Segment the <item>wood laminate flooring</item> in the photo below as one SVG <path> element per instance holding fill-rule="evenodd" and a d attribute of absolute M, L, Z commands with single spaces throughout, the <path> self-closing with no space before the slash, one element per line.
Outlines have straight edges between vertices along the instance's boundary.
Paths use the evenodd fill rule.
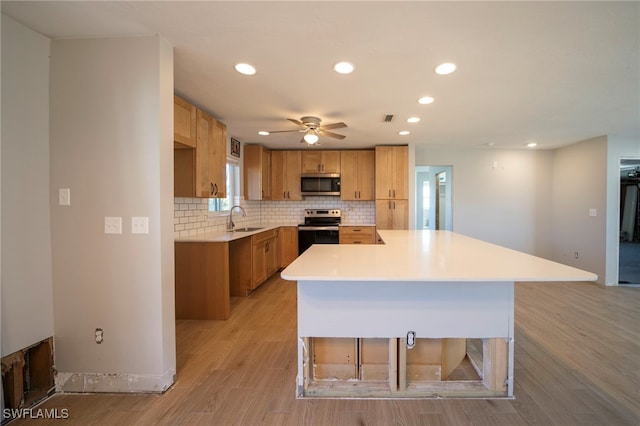
<path fill-rule="evenodd" d="M 56 394 L 42 404 L 41 408 L 69 409 L 70 419 L 18 421 L 11 424 L 144 425 L 535 425 L 640 425 L 640 288 L 603 287 L 593 283 L 516 283 L 515 342 L 515 400 L 459 399 L 401 400 L 295 399 L 295 379 L 297 371 L 296 318 L 296 285 L 274 276 L 248 298 L 233 298 L 231 319 L 224 321 L 177 321 L 177 381 L 164 395 L 96 394 Z"/>

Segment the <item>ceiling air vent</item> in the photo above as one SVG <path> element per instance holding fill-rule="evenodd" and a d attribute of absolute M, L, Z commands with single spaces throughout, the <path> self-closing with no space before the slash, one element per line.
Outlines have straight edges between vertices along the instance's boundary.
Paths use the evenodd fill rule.
<path fill-rule="evenodd" d="M 391 122 L 393 119 L 394 115 L 392 114 L 386 114 L 384 118 L 384 122 Z"/>

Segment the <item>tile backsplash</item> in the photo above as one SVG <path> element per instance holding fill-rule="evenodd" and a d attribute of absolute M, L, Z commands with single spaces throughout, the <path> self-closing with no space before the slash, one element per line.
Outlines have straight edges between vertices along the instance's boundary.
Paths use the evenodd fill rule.
<path fill-rule="evenodd" d="M 301 201 L 241 201 L 240 204 L 245 210 L 247 214 L 245 218 L 239 211 L 235 209 L 233 219 L 237 227 L 267 225 L 295 225 L 304 222 L 304 209 L 331 209 L 336 208 L 342 210 L 342 223 L 358 225 L 375 224 L 375 201 L 343 201 L 334 197 L 310 197 Z M 222 232 L 227 229 L 228 214 L 222 215 L 208 212 L 208 199 L 192 198 L 174 198 L 174 238 L 182 237 L 211 232 Z"/>

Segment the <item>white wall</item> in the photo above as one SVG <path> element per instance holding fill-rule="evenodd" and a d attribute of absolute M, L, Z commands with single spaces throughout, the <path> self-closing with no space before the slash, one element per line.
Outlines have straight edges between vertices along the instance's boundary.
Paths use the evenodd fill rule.
<path fill-rule="evenodd" d="M 596 273 L 600 284 L 604 284 L 605 275 L 606 241 L 607 191 L 607 137 L 599 137 L 555 150 L 553 166 L 552 215 L 553 259 L 559 262 Z M 590 209 L 595 209 L 596 216 L 590 216 Z M 578 252 L 578 258 L 574 255 Z"/>
<path fill-rule="evenodd" d="M 463 148 L 439 146 L 417 146 L 415 156 L 416 166 L 447 165 L 452 166 L 452 230 L 456 232 L 521 251 L 547 258 L 551 258 L 551 247 L 550 218 L 549 211 L 553 152 L 538 150 L 513 150 L 481 148 Z"/>
<path fill-rule="evenodd" d="M 607 206 L 606 227 L 606 262 L 605 283 L 608 285 L 617 285 L 619 280 L 619 232 L 620 228 L 619 217 L 620 195 L 620 173 L 619 171 L 620 159 L 625 158 L 636 158 L 640 159 L 640 140 L 632 138 L 613 135 L 607 136 L 607 172 L 606 176 L 607 186 L 607 197 L 606 202 Z"/>
<path fill-rule="evenodd" d="M 173 382 L 175 373 L 174 272 L 173 231 L 173 59 L 171 46 L 156 37 L 56 40 L 52 42 L 51 71 L 51 200 L 56 365 L 58 389 L 66 391 L 162 391 Z M 149 235 L 135 235 L 131 233 L 130 221 L 133 216 L 149 216 Z M 123 231 L 121 235 L 104 235 L 104 216 L 122 217 Z M 57 206 L 58 188 L 71 188 L 71 206 Z M 96 344 L 94 340 L 94 328 L 104 329 L 104 343 Z"/>
<path fill-rule="evenodd" d="M 2 357 L 54 335 L 53 315 L 51 233 L 49 199 L 49 68 L 50 40 L 30 30 L 2 14 L 2 100 L 1 215 L 2 289 L 1 293 Z"/>

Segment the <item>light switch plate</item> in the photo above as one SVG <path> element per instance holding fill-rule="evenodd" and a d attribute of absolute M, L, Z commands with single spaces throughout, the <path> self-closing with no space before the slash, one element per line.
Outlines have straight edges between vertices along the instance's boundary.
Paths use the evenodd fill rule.
<path fill-rule="evenodd" d="M 589 216 L 592 217 L 596 217 L 597 215 L 597 209 L 595 208 L 590 208 L 589 211 Z"/>
<path fill-rule="evenodd" d="M 149 234 L 149 217 L 131 217 L 131 234 Z"/>
<path fill-rule="evenodd" d="M 122 234 L 122 217 L 105 217 L 104 224 L 104 230 L 105 234 Z"/>
<path fill-rule="evenodd" d="M 69 206 L 70 204 L 70 188 L 60 188 L 59 191 L 59 205 L 62 206 Z"/>

